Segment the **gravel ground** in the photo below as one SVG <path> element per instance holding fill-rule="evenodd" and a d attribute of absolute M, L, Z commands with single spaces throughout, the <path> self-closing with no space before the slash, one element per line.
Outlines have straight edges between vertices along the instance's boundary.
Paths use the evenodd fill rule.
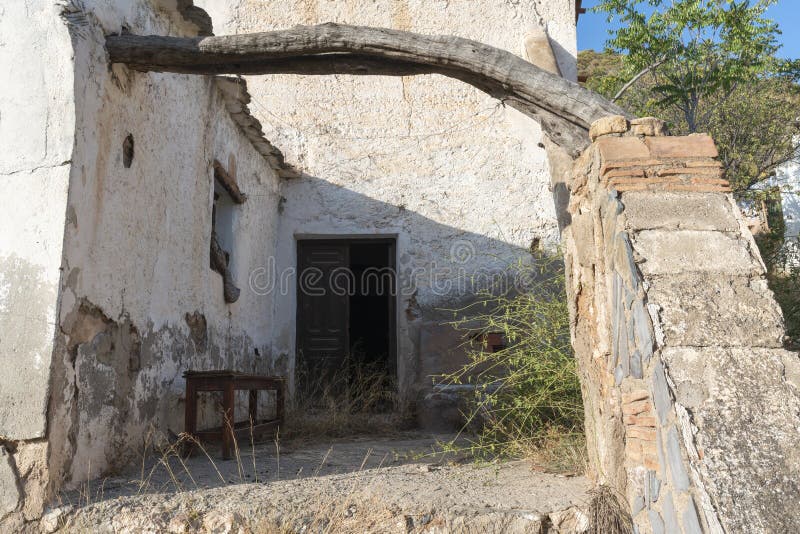
<path fill-rule="evenodd" d="M 42 523 L 43 531 L 88 532 L 427 532 L 580 532 L 586 528 L 584 512 L 590 485 L 584 477 L 568 477 L 537 472 L 525 461 L 481 465 L 453 455 L 433 454 L 437 436 L 410 434 L 383 439 L 368 438 L 276 448 L 273 443 L 240 450 L 239 460 L 221 461 L 216 450 L 208 450 L 212 460 L 201 454 L 184 461 L 185 467 L 177 457 L 159 461 L 155 459 L 128 476 L 96 481 L 61 498 L 65 504 L 47 515 Z"/>

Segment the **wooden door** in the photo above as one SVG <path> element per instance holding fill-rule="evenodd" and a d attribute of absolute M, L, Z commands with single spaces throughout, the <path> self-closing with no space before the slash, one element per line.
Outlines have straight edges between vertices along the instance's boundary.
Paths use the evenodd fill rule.
<path fill-rule="evenodd" d="M 349 296 L 338 283 L 335 291 L 331 285 L 332 277 L 349 267 L 349 248 L 346 242 L 322 242 L 310 240 L 298 242 L 297 316 L 298 379 L 301 390 L 312 395 L 320 393 L 326 388 L 338 389 L 345 385 L 349 350 Z"/>

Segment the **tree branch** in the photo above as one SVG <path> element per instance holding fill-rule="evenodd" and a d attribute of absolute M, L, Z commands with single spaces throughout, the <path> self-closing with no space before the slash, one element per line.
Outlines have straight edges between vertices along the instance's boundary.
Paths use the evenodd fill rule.
<path fill-rule="evenodd" d="M 610 115 L 628 115 L 625 111 L 603 97 L 564 79 L 547 72 L 511 53 L 477 42 L 453 36 L 429 36 L 395 30 L 328 23 L 316 26 L 299 26 L 286 30 L 250 34 L 193 38 L 123 35 L 107 37 L 106 45 L 111 63 L 124 63 L 134 70 L 202 74 L 271 74 L 284 73 L 318 75 L 323 74 L 384 75 L 442 74 L 468 83 L 539 121 L 552 140 L 576 157 L 589 143 L 588 128 L 595 120 Z"/>
<path fill-rule="evenodd" d="M 655 69 L 666 61 L 666 59 L 661 59 L 642 70 L 638 73 L 621 88 L 611 100 L 612 102 L 616 103 L 624 94 L 631 87 L 640 79 L 647 74 Z"/>

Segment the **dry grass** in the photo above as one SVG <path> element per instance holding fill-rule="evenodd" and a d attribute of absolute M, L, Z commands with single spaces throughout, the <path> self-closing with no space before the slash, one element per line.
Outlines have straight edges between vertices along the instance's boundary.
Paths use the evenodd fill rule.
<path fill-rule="evenodd" d="M 535 468 L 548 472 L 573 476 L 584 475 L 588 467 L 588 459 L 586 445 L 586 437 L 582 432 L 566 433 L 561 429 L 551 429 L 531 441 L 530 446 L 522 452 L 521 456 L 531 461 Z"/>
<path fill-rule="evenodd" d="M 611 487 L 601 485 L 594 489 L 590 493 L 591 498 L 589 510 L 589 516 L 590 526 L 588 534 L 633 534 L 633 522 L 625 506 L 620 503 L 622 497 L 617 495 Z"/>
<path fill-rule="evenodd" d="M 283 439 L 304 442 L 361 435 L 395 435 L 399 429 L 408 429 L 408 410 L 398 402 L 395 382 L 385 371 L 373 369 L 368 366 L 352 366 L 340 371 L 332 377 L 320 377 L 310 380 L 302 373 L 300 380 L 305 380 L 303 395 L 297 395 L 294 404 L 289 407 Z"/>

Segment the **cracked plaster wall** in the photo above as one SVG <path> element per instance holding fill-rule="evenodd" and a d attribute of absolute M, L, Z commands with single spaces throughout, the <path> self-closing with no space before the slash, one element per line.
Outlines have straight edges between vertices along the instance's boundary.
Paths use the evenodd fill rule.
<path fill-rule="evenodd" d="M 52 422 L 50 463 L 53 485 L 72 484 L 118 469 L 144 448 L 151 427 L 162 437 L 183 432 L 185 370 L 224 368 L 263 373 L 280 372 L 280 364 L 271 358 L 272 302 L 248 290 L 249 271 L 264 264 L 273 250 L 277 226 L 278 180 L 274 171 L 239 130 L 226 109 L 222 95 L 212 77 L 133 73 L 121 65 L 108 69 L 103 35 L 125 29 L 142 34 L 196 35 L 197 30 L 165 6 L 141 0 L 136 2 L 85 2 L 86 20 L 74 32 L 77 125 L 64 241 L 63 278 L 50 416 Z M 222 279 L 209 265 L 214 158 L 220 160 L 233 173 L 248 200 L 236 209 L 233 219 L 232 272 L 242 292 L 239 302 L 229 305 L 223 301 Z M 123 165 L 123 141 L 130 134 L 134 141 L 134 155 L 129 169 Z"/>
<path fill-rule="evenodd" d="M 440 310 L 462 307 L 469 298 L 456 287 L 475 273 L 529 259 L 532 242 L 551 247 L 559 240 L 546 153 L 538 124 L 468 85 L 440 76 L 393 77 L 364 77 L 342 76 L 311 77 L 287 76 L 248 77 L 254 113 L 264 126 L 267 137 L 283 150 L 289 161 L 303 176 L 283 182 L 284 201 L 276 259 L 277 272 L 296 267 L 296 241 L 298 237 L 364 235 L 396 237 L 400 288 L 416 287 L 400 296 L 398 303 L 398 376 L 401 396 L 413 399 L 430 387 L 432 375 L 453 371 L 463 361 L 461 333 L 441 325 L 450 316 Z M 561 70 L 568 79 L 576 79 L 575 3 L 571 0 L 510 2 L 499 0 L 485 2 L 429 0 L 237 1 L 204 0 L 199 2 L 214 18 L 218 34 L 246 33 L 329 21 L 400 29 L 429 34 L 453 34 L 484 42 L 525 56 L 524 40 L 535 28 L 547 28 Z M 277 297 L 275 351 L 287 355 L 294 354 L 296 297 L 293 290 Z M 455 250 L 470 251 L 470 259 L 462 262 L 455 257 Z M 437 290 L 429 274 L 437 272 L 441 283 Z"/>

